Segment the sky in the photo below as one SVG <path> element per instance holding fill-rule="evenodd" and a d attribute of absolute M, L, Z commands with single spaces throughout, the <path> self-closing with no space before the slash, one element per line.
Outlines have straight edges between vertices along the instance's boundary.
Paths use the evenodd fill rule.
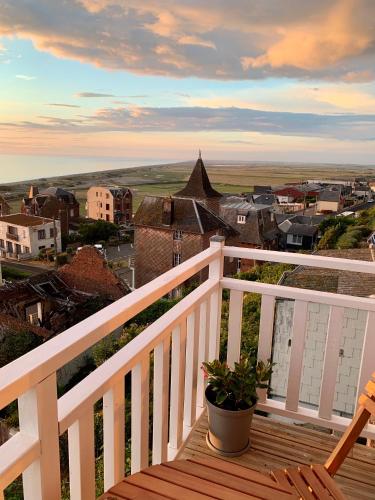
<path fill-rule="evenodd" d="M 268 160 L 375 164 L 375 0 L 204 0 L 0 0 L 0 172 L 17 167 L 19 160 L 59 157 L 58 168 L 63 173 L 73 159 L 97 162 L 117 162 L 123 159 L 137 164 L 194 159 L 200 147 L 206 160 Z"/>

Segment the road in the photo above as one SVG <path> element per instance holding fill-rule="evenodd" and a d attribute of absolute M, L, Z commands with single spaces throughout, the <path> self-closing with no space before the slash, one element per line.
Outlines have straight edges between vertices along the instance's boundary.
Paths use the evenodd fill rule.
<path fill-rule="evenodd" d="M 16 262 L 12 260 L 6 259 L 0 259 L 0 262 L 3 267 L 6 267 L 24 272 L 30 273 L 32 275 L 37 275 L 45 272 L 52 269 L 51 267 L 32 265 L 28 265 L 30 264 Z"/>

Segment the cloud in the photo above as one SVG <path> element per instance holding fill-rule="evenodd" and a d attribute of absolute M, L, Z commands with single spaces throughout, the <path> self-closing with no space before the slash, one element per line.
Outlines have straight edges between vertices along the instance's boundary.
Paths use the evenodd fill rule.
<path fill-rule="evenodd" d="M 16 78 L 19 79 L 27 81 L 30 81 L 36 79 L 36 77 L 34 76 L 26 75 L 22 74 L 18 74 L 17 73 Z"/>
<path fill-rule="evenodd" d="M 112 97 L 116 97 L 115 95 L 111 94 L 102 93 L 88 92 L 82 92 L 75 94 L 76 97 L 83 98 L 101 98 Z"/>
<path fill-rule="evenodd" d="M 55 103 L 48 103 L 45 105 L 55 107 L 77 108 L 81 108 L 79 107 L 81 106 L 73 104 Z"/>
<path fill-rule="evenodd" d="M 16 36 L 32 40 L 36 48 L 59 57 L 74 59 L 104 68 L 131 71 L 140 74 L 164 75 L 176 77 L 194 77 L 220 79 L 252 79 L 279 77 L 339 80 L 348 82 L 369 81 L 375 78 L 374 72 L 368 69 L 375 67 L 375 32 L 372 25 L 375 14 L 375 2 L 371 0 L 258 0 L 179 0 L 65 0 L 40 0 L 34 3 L 27 0 L 1 0 L 0 5 L 0 36 Z"/>
<path fill-rule="evenodd" d="M 162 108 L 127 106 L 129 107 L 105 108 L 99 109 L 94 115 L 82 115 L 73 119 L 43 116 L 38 118 L 42 121 L 35 121 L 4 123 L 0 125 L 9 127 L 58 131 L 72 131 L 76 133 L 133 131 L 133 132 L 205 132 L 211 131 L 222 132 L 253 132 L 263 134 L 282 136 L 332 138 L 337 140 L 372 141 L 375 135 L 375 114 L 340 114 L 322 115 L 309 113 L 276 112 L 244 108 L 226 107 L 220 108 L 198 107 L 166 107 Z"/>

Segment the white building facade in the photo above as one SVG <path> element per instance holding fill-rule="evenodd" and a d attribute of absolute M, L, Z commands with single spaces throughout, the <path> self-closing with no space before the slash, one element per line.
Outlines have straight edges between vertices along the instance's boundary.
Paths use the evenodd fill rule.
<path fill-rule="evenodd" d="M 21 259 L 32 258 L 38 256 L 39 252 L 44 249 L 56 248 L 59 253 L 61 250 L 61 234 L 60 221 L 46 218 L 22 214 L 14 214 L 0 217 L 0 253 L 2 257 Z"/>

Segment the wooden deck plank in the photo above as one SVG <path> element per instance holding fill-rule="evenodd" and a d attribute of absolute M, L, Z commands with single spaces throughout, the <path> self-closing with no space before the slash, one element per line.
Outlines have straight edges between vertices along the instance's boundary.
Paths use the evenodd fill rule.
<path fill-rule="evenodd" d="M 252 495 L 256 498 L 267 500 L 274 500 L 276 494 L 280 500 L 289 500 L 294 497 L 289 493 L 284 493 L 277 488 L 277 484 L 273 482 L 273 487 L 259 484 L 251 481 L 222 471 L 219 474 L 217 470 L 201 463 L 197 464 L 193 462 L 183 461 L 176 461 L 164 464 L 169 468 L 174 470 L 183 471 L 190 474 L 194 478 L 193 481 L 197 478 L 203 479 L 218 484 L 222 488 L 229 487 L 233 494 L 238 493 L 244 498 L 248 497 Z"/>
<path fill-rule="evenodd" d="M 248 452 L 240 457 L 231 458 L 221 457 L 221 459 L 247 467 L 252 468 L 262 473 L 267 473 L 271 470 L 282 469 L 316 463 L 323 463 L 338 442 L 338 438 L 329 434 L 298 425 L 293 425 L 272 419 L 259 416 L 254 416 L 250 437 L 253 445 Z M 375 500 L 375 450 L 363 445 L 356 444 L 336 476 L 335 480 L 345 496 L 349 499 Z M 218 457 L 206 446 L 207 418 L 203 416 L 188 441 L 184 449 L 178 458 L 185 459 L 191 459 L 203 457 Z"/>
<path fill-rule="evenodd" d="M 249 500 L 249 495 L 239 491 L 233 490 L 230 485 L 224 486 L 213 478 L 204 477 L 204 473 L 200 476 L 192 475 L 189 469 L 189 463 L 182 460 L 180 468 L 176 467 L 170 467 L 163 465 L 150 468 L 145 473 L 176 485 L 189 489 L 189 491 L 198 493 L 201 492 L 211 497 L 223 500 L 232 500 L 234 496 L 239 500 Z M 262 497 L 252 496 L 250 498 L 260 498 Z"/>

